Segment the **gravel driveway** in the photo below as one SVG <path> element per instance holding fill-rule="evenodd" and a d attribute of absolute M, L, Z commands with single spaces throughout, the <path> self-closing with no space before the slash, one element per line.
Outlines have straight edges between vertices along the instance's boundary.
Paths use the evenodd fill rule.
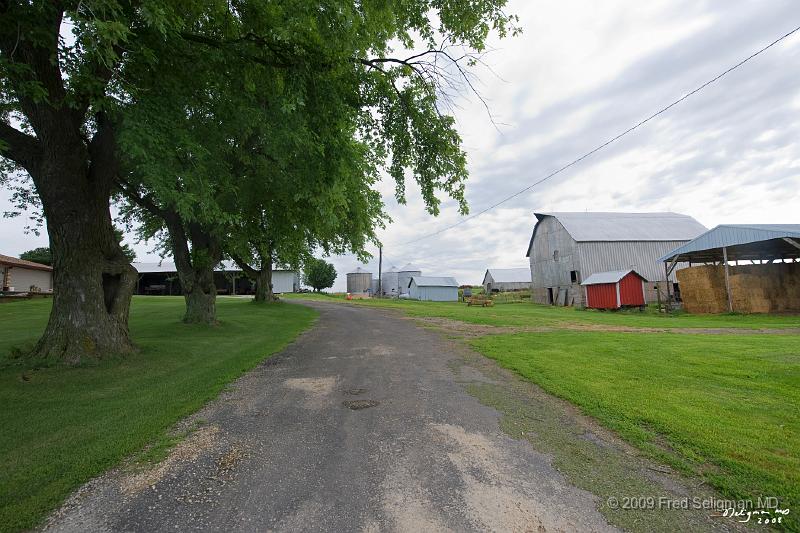
<path fill-rule="evenodd" d="M 215 531 L 614 531 L 598 511 L 599 498 L 570 484 L 552 465 L 551 456 L 537 452 L 528 441 L 511 439 L 498 425 L 500 414 L 466 392 L 465 378 L 452 363 L 460 357 L 448 339 L 391 313 L 361 306 L 307 302 L 321 312 L 319 322 L 292 345 L 237 381 L 220 397 L 183 424 L 181 430 L 192 430 L 164 461 L 148 469 L 122 467 L 84 486 L 49 520 L 48 531 L 184 531 L 193 529 Z M 490 379 L 474 370 L 466 381 L 477 383 Z"/>

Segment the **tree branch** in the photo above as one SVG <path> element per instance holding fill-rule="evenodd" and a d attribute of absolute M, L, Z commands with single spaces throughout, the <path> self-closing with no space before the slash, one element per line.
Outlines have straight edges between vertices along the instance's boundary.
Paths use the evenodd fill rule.
<path fill-rule="evenodd" d="M 4 121 L 0 121 L 0 143 L 5 144 L 5 150 L 0 146 L 0 155 L 9 159 L 22 166 L 32 174 L 38 164 L 41 150 L 41 145 L 38 139 L 19 130 Z"/>

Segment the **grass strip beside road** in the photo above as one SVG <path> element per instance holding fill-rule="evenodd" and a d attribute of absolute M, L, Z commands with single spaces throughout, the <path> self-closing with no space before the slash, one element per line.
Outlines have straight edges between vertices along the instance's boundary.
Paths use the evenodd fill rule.
<path fill-rule="evenodd" d="M 759 495 L 779 497 L 791 510 L 795 527 L 800 495 L 800 344 L 797 336 L 753 335 L 693 335 L 575 332 L 562 332 L 533 334 L 491 335 L 470 341 L 477 350 L 553 394 L 567 400 L 651 456 L 685 472 L 698 475 L 725 496 L 734 499 L 757 499 Z"/>
<path fill-rule="evenodd" d="M 0 443 L 0 531 L 13 531 L 34 527 L 78 486 L 152 443 L 164 439 L 168 429 L 218 395 L 225 386 L 292 341 L 298 334 L 312 325 L 318 313 L 307 307 L 286 304 L 258 305 L 244 299 L 220 298 L 217 302 L 219 325 L 213 328 L 181 324 L 184 303 L 181 297 L 138 297 L 133 300 L 130 321 L 131 334 L 140 351 L 134 355 L 68 368 L 57 366 L 32 370 L 28 361 L 10 358 L 11 347 L 31 347 L 46 324 L 51 301 L 42 299 L 0 305 Z"/>

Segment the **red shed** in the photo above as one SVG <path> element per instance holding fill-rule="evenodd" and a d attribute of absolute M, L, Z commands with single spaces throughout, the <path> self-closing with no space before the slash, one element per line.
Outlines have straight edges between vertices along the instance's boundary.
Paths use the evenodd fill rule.
<path fill-rule="evenodd" d="M 627 270 L 595 273 L 588 277 L 581 285 L 585 286 L 587 307 L 603 309 L 614 309 L 626 306 L 645 306 L 644 285 L 647 280 L 632 269 Z"/>

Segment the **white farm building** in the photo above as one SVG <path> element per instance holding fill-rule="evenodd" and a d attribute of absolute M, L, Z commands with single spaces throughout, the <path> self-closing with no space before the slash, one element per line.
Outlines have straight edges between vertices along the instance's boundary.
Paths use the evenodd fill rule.
<path fill-rule="evenodd" d="M 482 283 L 485 293 L 514 291 L 519 290 L 529 290 L 531 286 L 531 271 L 528 266 L 523 268 L 499 269 L 487 269 Z"/>
<path fill-rule="evenodd" d="M 451 277 L 414 276 L 409 281 L 408 289 L 409 298 L 426 301 L 437 301 L 441 302 L 452 301 L 458 301 L 459 287 L 457 281 Z"/>
<path fill-rule="evenodd" d="M 595 273 L 633 269 L 647 280 L 645 296 L 648 302 L 656 299 L 655 284 L 665 293 L 665 269 L 659 258 L 703 233 L 707 229 L 692 217 L 671 212 L 651 213 L 620 213 L 554 212 L 550 213 L 534 213 L 537 221 L 533 230 L 527 253 L 530 262 L 532 302 L 548 304 L 585 306 L 585 294 L 580 283 Z M 677 286 L 674 269 L 669 276 L 669 281 Z M 688 265 L 678 264 L 678 269 Z"/>

